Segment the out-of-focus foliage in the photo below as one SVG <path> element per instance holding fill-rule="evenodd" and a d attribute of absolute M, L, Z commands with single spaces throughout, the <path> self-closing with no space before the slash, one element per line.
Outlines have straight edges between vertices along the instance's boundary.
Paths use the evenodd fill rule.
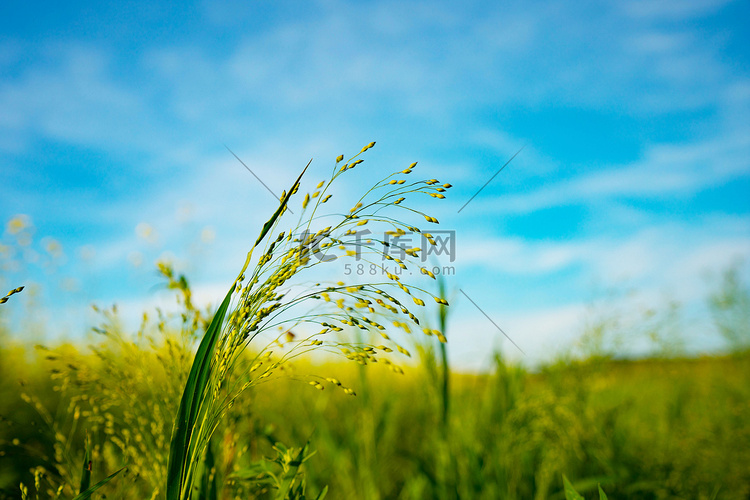
<path fill-rule="evenodd" d="M 356 389 L 356 399 L 331 388 L 321 391 L 287 378 L 254 388 L 234 406 L 212 440 L 209 464 L 198 476 L 207 498 L 215 487 L 219 498 L 275 498 L 289 477 L 290 490 L 299 498 L 328 489 L 328 498 L 565 498 L 562 475 L 586 498 L 597 497 L 599 483 L 610 498 L 748 498 L 750 485 L 750 356 L 743 342 L 733 342 L 730 355 L 695 358 L 675 356 L 629 361 L 599 355 L 556 363 L 533 373 L 496 356 L 493 373 L 473 375 L 452 372 L 448 419 L 444 422 L 443 388 L 437 344 L 421 344 L 419 361 L 402 376 L 376 364 L 363 372 L 354 364 L 328 364 L 314 370 L 326 372 Z M 176 290 L 184 312 L 175 316 L 144 317 L 143 327 L 133 336 L 124 334 L 115 309 L 101 311 L 103 320 L 91 349 L 69 344 L 35 349 L 13 343 L 7 330 L 0 335 L 0 498 L 20 498 L 20 482 L 28 489 L 30 498 L 53 498 L 59 490 L 67 498 L 77 491 L 87 432 L 92 442 L 92 485 L 126 464 L 129 469 L 102 488 L 108 498 L 163 498 L 171 425 L 197 337 L 208 315 L 193 308 L 186 280 L 162 270 L 172 289 Z M 719 331 L 734 329 L 728 338 L 744 338 L 747 291 L 734 272 L 710 298 Z M 303 374 L 313 370 L 299 361 L 293 369 Z"/>
<path fill-rule="evenodd" d="M 427 380 L 414 372 L 401 378 L 385 370 L 369 372 L 358 398 L 348 398 L 338 391 L 315 391 L 303 384 L 280 380 L 251 395 L 214 441 L 216 471 L 228 491 L 263 496 L 264 489 L 242 481 L 250 471 L 262 473 L 262 457 L 274 457 L 276 442 L 294 443 L 301 448 L 308 440 L 317 453 L 304 464 L 308 486 L 317 493 L 327 485 L 332 498 L 561 498 L 560 474 L 567 474 L 581 493 L 590 494 L 600 482 L 611 497 L 674 498 L 738 498 L 750 495 L 750 391 L 746 383 L 750 374 L 750 356 L 734 357 L 561 365 L 537 375 L 507 365 L 499 357 L 494 375 L 455 375 L 448 436 L 440 432 L 440 411 Z M 158 353 L 141 352 L 139 363 L 124 348 L 120 370 L 130 363 L 130 372 L 103 369 L 97 355 L 84 355 L 66 347 L 73 366 L 64 377 L 69 386 L 62 392 L 52 392 L 40 360 L 29 361 L 3 349 L 2 366 L 12 368 L 12 374 L 3 373 L 2 487 L 7 497 L 15 497 L 20 480 L 33 489 L 32 467 L 41 466 L 52 491 L 62 483 L 76 485 L 83 449 L 84 428 L 94 436 L 94 481 L 127 463 L 130 471 L 105 487 L 108 498 L 147 498 L 161 495 L 170 428 L 165 422 L 176 401 L 165 396 L 178 389 L 160 373 Z M 51 428 L 20 400 L 19 390 L 35 394 L 31 402 L 53 411 L 54 424 Z M 325 368 L 348 381 L 358 376 L 349 365 L 330 365 Z M 15 384 L 19 373 L 33 375 L 22 389 Z M 139 368 L 151 364 L 152 379 Z"/>

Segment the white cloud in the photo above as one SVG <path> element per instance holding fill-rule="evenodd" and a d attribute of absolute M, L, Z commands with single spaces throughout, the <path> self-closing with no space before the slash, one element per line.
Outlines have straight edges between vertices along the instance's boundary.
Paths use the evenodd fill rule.
<path fill-rule="evenodd" d="M 719 273 L 738 260 L 750 261 L 750 221 L 745 216 L 734 220 L 728 218 L 704 217 L 696 223 L 669 223 L 650 226 L 627 234 L 586 236 L 570 241 L 537 241 L 520 238 L 495 238 L 485 235 L 460 233 L 460 247 L 456 249 L 456 268 L 467 274 L 473 269 L 482 269 L 485 276 L 490 272 L 515 276 L 541 277 L 565 270 L 578 269 L 575 283 L 550 277 L 545 285 L 551 290 L 569 290 L 559 296 L 586 294 L 580 287 L 582 282 L 605 287 L 627 288 L 634 287 L 645 293 L 672 293 L 677 300 L 692 302 L 702 299 L 706 286 L 704 279 L 707 273 Z"/>
<path fill-rule="evenodd" d="M 148 114 L 140 95 L 113 79 L 111 57 L 104 51 L 87 45 L 74 43 L 54 45 L 39 55 L 41 62 L 31 66 L 18 78 L 5 80 L 0 86 L 0 106 L 3 110 L 0 126 L 11 130 L 45 134 L 50 138 L 79 144 L 106 143 L 120 145 L 138 135 L 132 128 Z"/>
<path fill-rule="evenodd" d="M 585 173 L 569 179 L 554 180 L 548 184 L 521 194 L 508 194 L 490 199 L 481 196 L 472 201 L 472 210 L 486 213 L 505 214 L 521 214 L 552 207 L 575 204 L 593 204 L 601 200 L 623 198 L 651 198 L 660 199 L 671 196 L 689 196 L 701 191 L 736 179 L 750 176 L 750 134 L 737 131 L 730 135 L 694 143 L 653 145 L 645 152 L 641 160 L 630 164 L 611 166 L 603 170 Z"/>
<path fill-rule="evenodd" d="M 586 250 L 586 245 L 578 243 L 529 242 L 521 238 L 496 238 L 486 237 L 478 238 L 466 237 L 462 234 L 460 238 L 460 248 L 457 248 L 457 266 L 480 266 L 511 274 L 535 274 L 555 271 L 585 259 L 591 252 Z"/>
<path fill-rule="evenodd" d="M 492 368 L 494 353 L 499 350 L 504 358 L 528 365 L 550 360 L 571 346 L 580 335 L 587 309 L 584 304 L 576 304 L 559 307 L 551 307 L 517 313 L 497 311 L 488 304 L 478 298 L 483 296 L 467 288 L 466 292 L 490 317 L 493 321 L 488 320 L 481 311 L 462 297 L 450 306 L 458 311 L 451 311 L 452 316 L 448 326 L 448 348 L 452 366 L 465 370 L 487 370 Z M 493 322 L 502 329 L 523 352 L 519 351 L 495 326 Z"/>

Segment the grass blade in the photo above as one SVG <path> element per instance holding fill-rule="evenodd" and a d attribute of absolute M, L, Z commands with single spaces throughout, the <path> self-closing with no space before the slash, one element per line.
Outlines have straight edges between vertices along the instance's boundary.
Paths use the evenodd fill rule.
<path fill-rule="evenodd" d="M 567 477 L 563 473 L 563 477 L 564 491 L 566 500 L 585 500 L 575 489 L 570 482 Z"/>
<path fill-rule="evenodd" d="M 210 373 L 210 365 L 214 349 L 220 335 L 223 323 L 231 298 L 234 285 L 229 291 L 213 318 L 202 340 L 191 368 L 175 422 L 170 448 L 167 482 L 167 500 L 179 500 L 185 486 L 191 484 L 191 478 L 188 472 L 191 459 L 190 446 L 195 446 L 195 442 L 191 441 L 202 401 L 205 394 Z"/>
<path fill-rule="evenodd" d="M 602 489 L 600 485 L 598 485 L 599 496 L 600 500 L 608 500 L 607 497 L 607 496 L 603 490 Z"/>
<path fill-rule="evenodd" d="M 215 464 L 215 458 L 210 444 L 208 444 L 204 467 L 203 476 L 200 489 L 199 500 L 218 500 L 218 493 Z"/>
<path fill-rule="evenodd" d="M 223 325 L 235 286 L 234 283 L 213 318 L 201 342 L 193 362 L 183 394 L 177 416 L 176 415 L 170 450 L 167 480 L 167 500 L 179 500 L 189 498 L 193 480 L 191 462 L 202 454 L 197 448 L 198 436 L 193 436 L 202 409 L 211 372 L 211 362 L 215 348 L 221 335 Z M 291 188 L 282 199 L 278 208 L 272 216 L 264 225 L 258 238 L 249 253 L 240 275 L 244 273 L 251 259 L 253 250 L 263 239 L 283 212 L 290 198 L 299 186 L 302 177 L 312 161 L 311 159 Z"/>
<path fill-rule="evenodd" d="M 279 207 L 273 215 L 264 225 L 258 238 L 255 243 L 254 247 L 256 247 L 262 240 L 271 228 L 285 208 L 289 199 L 298 187 L 302 177 L 312 161 L 311 159 L 291 188 L 282 199 Z"/>
<path fill-rule="evenodd" d="M 92 494 L 101 487 L 103 486 L 125 469 L 127 467 L 123 467 L 112 474 L 106 478 L 102 480 L 97 483 L 73 498 L 73 500 L 85 500 L 91 497 Z"/>
<path fill-rule="evenodd" d="M 79 493 L 83 493 L 84 491 L 88 490 L 90 486 L 92 465 L 91 460 L 90 444 L 90 440 L 88 434 L 87 434 L 86 438 L 84 460 L 83 459 L 81 479 L 79 490 Z"/>

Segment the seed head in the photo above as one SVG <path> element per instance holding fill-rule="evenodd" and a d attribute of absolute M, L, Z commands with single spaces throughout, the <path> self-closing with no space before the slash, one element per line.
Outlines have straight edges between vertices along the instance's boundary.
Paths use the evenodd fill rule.
<path fill-rule="evenodd" d="M 9 297 L 17 293 L 21 292 L 24 288 L 24 286 L 20 286 L 8 292 L 5 297 L 0 298 L 0 304 L 6 303 L 7 302 Z"/>
<path fill-rule="evenodd" d="M 434 275 L 431 271 L 424 267 L 422 267 L 421 269 L 420 267 L 420 272 L 429 276 L 434 279 L 436 279 Z"/>

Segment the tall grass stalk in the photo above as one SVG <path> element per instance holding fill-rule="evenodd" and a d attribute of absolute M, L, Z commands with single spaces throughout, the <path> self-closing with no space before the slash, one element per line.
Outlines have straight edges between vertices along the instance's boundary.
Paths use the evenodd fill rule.
<path fill-rule="evenodd" d="M 447 354 L 447 347 L 445 342 L 440 342 L 440 350 L 442 365 L 442 388 L 441 392 L 442 406 L 442 421 L 444 432 L 447 432 L 448 427 L 450 404 L 450 386 L 449 382 L 450 374 L 450 369 Z M 447 309 L 446 305 L 441 303 L 438 306 L 439 327 L 444 336 L 447 334 Z M 442 274 L 438 280 L 438 296 L 446 302 L 446 288 L 445 279 Z"/>
<path fill-rule="evenodd" d="M 418 193 L 441 199 L 451 184 L 440 185 L 437 179 L 408 182 L 405 177 L 416 167 L 415 163 L 380 180 L 357 200 L 347 214 L 336 215 L 333 225 L 318 229 L 315 225 L 327 216 L 321 215 L 322 207 L 331 197 L 329 188 L 340 176 L 363 162 L 359 156 L 376 144 L 372 142 L 341 166 L 343 155 L 337 158 L 330 178 L 317 184 L 314 192 L 305 194 L 296 226 L 279 233 L 275 240 L 264 240 L 269 233 L 275 234 L 293 195 L 298 193 L 306 167 L 288 191 L 282 195 L 278 208 L 263 226 L 242 267 L 210 323 L 196 353 L 175 419 L 170 448 L 167 483 L 167 500 L 190 499 L 196 474 L 212 435 L 238 396 L 249 388 L 263 383 L 283 370 L 286 363 L 297 356 L 317 349 L 338 353 L 362 365 L 378 361 L 401 371 L 386 355 L 396 350 L 408 356 L 409 352 L 386 333 L 386 327 L 373 318 L 387 317 L 397 326 L 410 333 L 409 323 L 418 323 L 417 318 L 402 301 L 405 297 L 424 307 L 423 296 L 431 296 L 438 304 L 447 305 L 446 301 L 413 284 L 406 285 L 400 281 L 400 271 L 413 268 L 434 279 L 434 275 L 416 261 L 420 248 L 402 249 L 408 257 L 401 259 L 390 255 L 389 243 L 360 230 L 360 226 L 381 224 L 388 230 L 382 233 L 396 237 L 421 230 L 390 215 L 387 210 L 404 210 L 407 215 L 421 215 L 429 223 L 439 223 L 434 217 L 403 204 L 407 195 Z M 297 278 L 301 273 L 339 258 L 361 260 L 374 266 L 376 257 L 394 265 L 394 273 L 384 269 L 385 280 L 363 283 L 305 284 Z M 380 333 L 385 343 L 377 346 L 362 342 L 346 344 L 335 335 L 346 327 Z M 355 394 L 334 378 L 310 377 L 309 384 L 321 390 L 325 383 L 342 388 L 348 394 Z M 262 255 L 252 268 L 253 252 L 262 247 Z M 285 346 L 281 353 L 274 355 L 274 346 Z M 313 307 L 300 311 L 310 301 L 318 302 Z M 309 333 L 313 325 L 323 328 L 316 333 Z M 429 241 L 433 241 L 430 233 L 422 233 Z"/>

